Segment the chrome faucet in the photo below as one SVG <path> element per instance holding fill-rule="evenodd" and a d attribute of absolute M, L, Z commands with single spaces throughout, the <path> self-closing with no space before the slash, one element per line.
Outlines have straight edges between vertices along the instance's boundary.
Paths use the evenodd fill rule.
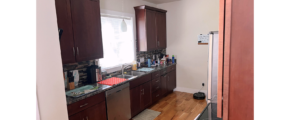
<path fill-rule="evenodd" d="M 123 64 L 121 67 L 122 71 L 122 75 L 124 76 L 124 69 L 129 66 L 133 66 L 131 65 L 127 65 Z"/>

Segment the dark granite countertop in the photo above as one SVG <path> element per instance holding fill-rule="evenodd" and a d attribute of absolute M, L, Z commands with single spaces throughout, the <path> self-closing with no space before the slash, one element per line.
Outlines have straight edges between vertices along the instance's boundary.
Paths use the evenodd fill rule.
<path fill-rule="evenodd" d="M 140 75 L 132 79 L 130 79 L 128 80 L 115 85 L 111 86 L 95 83 L 96 84 L 85 84 L 87 85 L 91 85 L 95 86 L 93 87 L 98 86 L 98 89 L 90 93 L 88 93 L 82 96 L 77 98 L 71 97 L 66 96 L 67 105 L 77 102 L 84 99 L 95 95 L 99 93 L 101 93 L 107 91 L 116 87 L 124 84 L 141 77 L 145 75 L 153 73 L 153 72 L 161 70 L 168 67 L 176 64 L 177 63 L 173 63 L 175 64 L 163 65 L 156 67 L 152 67 L 150 68 L 155 68 L 155 69 L 142 75 Z M 75 88 L 81 87 L 82 86 L 79 86 Z M 68 91 L 67 89 L 66 92 Z M 83 86 L 85 86 L 84 84 Z"/>
<path fill-rule="evenodd" d="M 217 115 L 217 103 L 208 103 L 207 107 L 206 107 L 196 120 L 222 120 L 222 118 L 218 118 Z"/>

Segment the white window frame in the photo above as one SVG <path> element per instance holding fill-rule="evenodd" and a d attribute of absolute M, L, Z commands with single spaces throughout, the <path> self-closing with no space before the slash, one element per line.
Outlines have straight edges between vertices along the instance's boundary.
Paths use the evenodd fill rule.
<path fill-rule="evenodd" d="M 133 43 L 134 51 L 133 50 L 134 57 L 133 55 L 135 62 L 136 60 L 136 27 L 135 14 L 127 13 L 120 12 L 114 11 L 103 9 L 101 9 L 101 15 L 110 15 L 119 16 L 130 17 L 132 19 L 133 25 L 133 39 L 134 45 Z M 121 66 L 113 66 L 115 67 L 106 68 L 102 68 L 102 72 L 112 73 L 113 72 L 121 70 Z M 127 64 L 132 64 L 130 63 L 124 63 Z M 98 59 L 95 60 L 98 61 Z"/>

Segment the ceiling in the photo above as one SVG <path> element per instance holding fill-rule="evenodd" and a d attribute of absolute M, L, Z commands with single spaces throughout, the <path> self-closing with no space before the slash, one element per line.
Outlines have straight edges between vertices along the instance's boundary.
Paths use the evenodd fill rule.
<path fill-rule="evenodd" d="M 143 0 L 145 1 L 152 2 L 150 3 L 160 4 L 170 2 L 177 1 L 181 1 L 179 0 Z"/>

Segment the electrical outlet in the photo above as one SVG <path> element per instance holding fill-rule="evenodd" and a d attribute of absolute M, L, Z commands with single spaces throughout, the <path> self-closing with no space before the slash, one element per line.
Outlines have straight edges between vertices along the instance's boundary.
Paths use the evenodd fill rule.
<path fill-rule="evenodd" d="M 144 57 L 141 57 L 140 59 L 140 63 L 143 63 L 144 61 Z"/>
<path fill-rule="evenodd" d="M 204 86 L 204 83 L 202 83 L 202 86 Z"/>

